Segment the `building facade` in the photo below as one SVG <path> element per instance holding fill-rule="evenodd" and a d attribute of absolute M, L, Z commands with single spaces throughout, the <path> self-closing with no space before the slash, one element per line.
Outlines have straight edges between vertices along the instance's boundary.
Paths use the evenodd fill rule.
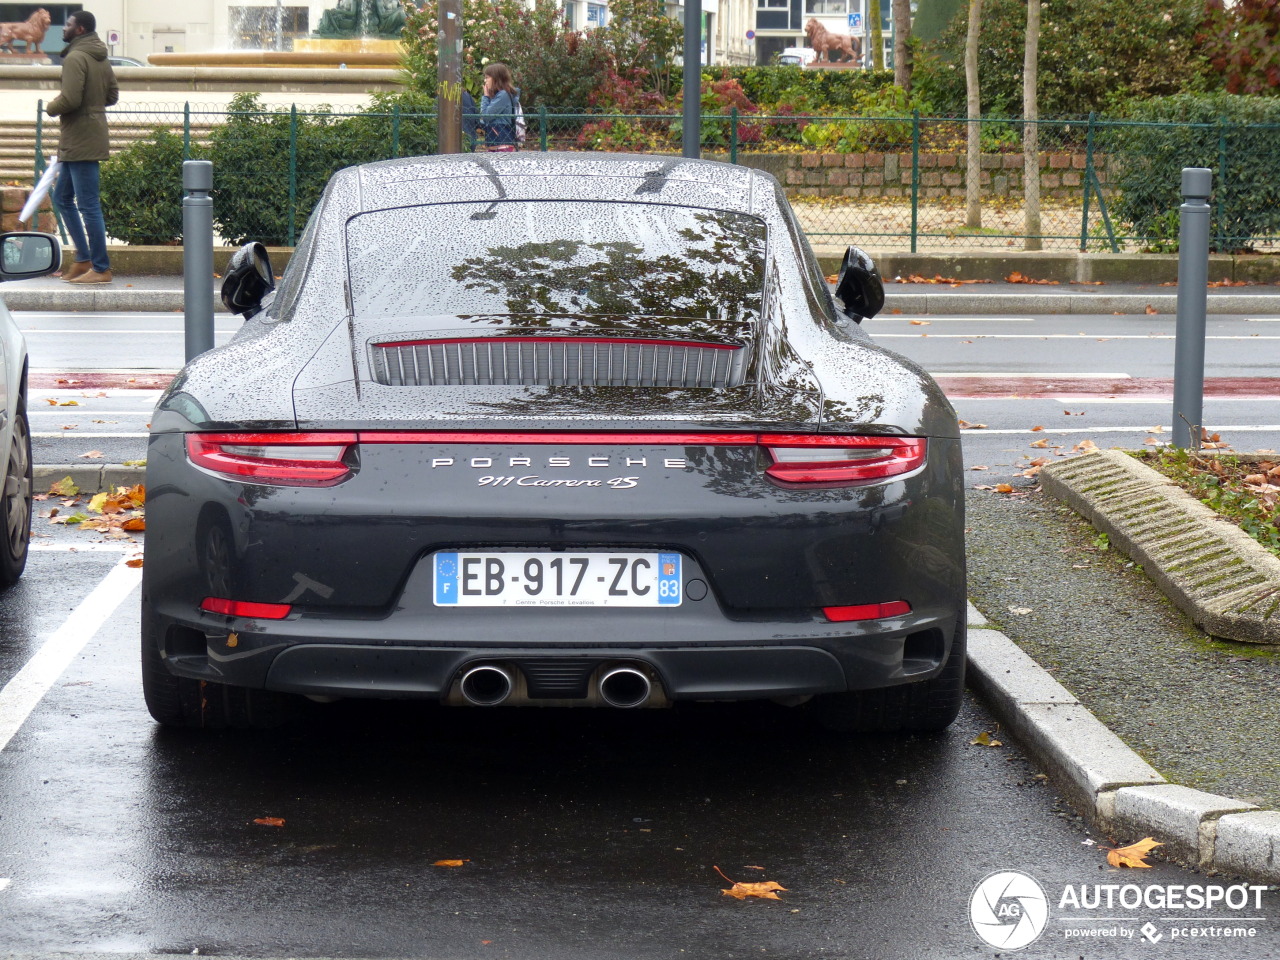
<path fill-rule="evenodd" d="M 815 19 L 831 33 L 848 35 L 859 39 L 862 51 L 869 51 L 870 37 L 868 14 L 869 0 L 754 0 L 755 18 L 753 63 L 767 64 L 787 47 L 808 47 L 804 31 L 808 20 Z M 881 21 L 886 65 L 892 64 L 893 29 L 890 0 L 881 0 Z"/>

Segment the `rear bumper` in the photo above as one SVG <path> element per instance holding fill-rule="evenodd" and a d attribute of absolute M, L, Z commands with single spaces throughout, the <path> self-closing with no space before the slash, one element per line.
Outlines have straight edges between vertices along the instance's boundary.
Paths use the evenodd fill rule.
<path fill-rule="evenodd" d="M 799 624 L 743 624 L 743 638 L 733 643 L 667 641 L 614 643 L 407 643 L 352 636 L 352 622 L 326 636 L 316 629 L 323 624 L 303 621 L 272 626 L 270 634 L 253 632 L 254 622 L 226 620 L 226 625 L 176 620 L 146 612 L 146 642 L 158 643 L 166 666 L 177 675 L 240 686 L 325 697 L 456 699 L 456 684 L 465 670 L 480 663 L 499 664 L 512 671 L 530 703 L 591 701 L 598 678 L 607 669 L 622 664 L 641 667 L 671 700 L 719 700 L 756 699 L 876 688 L 928 679 L 938 674 L 947 658 L 961 611 L 940 611 L 934 616 L 912 616 L 859 624 L 812 624 L 813 630 L 798 630 Z M 787 627 L 785 637 L 770 627 Z M 840 633 L 832 627 L 855 629 Z"/>

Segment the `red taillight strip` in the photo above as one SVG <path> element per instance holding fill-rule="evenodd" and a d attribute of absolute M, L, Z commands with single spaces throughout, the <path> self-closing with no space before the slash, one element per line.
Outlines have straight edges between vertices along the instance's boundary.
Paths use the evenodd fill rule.
<path fill-rule="evenodd" d="M 767 475 L 780 482 L 802 484 L 825 483 L 872 483 L 911 473 L 924 465 L 927 448 L 926 438 L 904 437 L 818 435 L 787 435 L 765 434 L 760 437 L 760 444 L 771 450 L 774 461 L 766 470 Z M 863 451 L 862 455 L 841 461 L 815 455 L 813 460 L 807 461 L 801 456 L 784 459 L 773 450 L 827 450 L 838 447 Z"/>
<path fill-rule="evenodd" d="M 842 606 L 823 607 L 823 613 L 830 622 L 844 622 L 873 620 L 905 615 L 911 612 L 910 604 L 905 601 L 890 601 L 892 602 Z"/>
<path fill-rule="evenodd" d="M 743 350 L 741 345 L 712 343 L 684 340 L 638 338 L 537 336 L 498 336 L 494 337 L 428 339 L 376 342 L 371 345 L 377 348 L 389 348 L 425 345 L 535 343 L 550 343 L 613 344 L 632 344 L 724 350 Z"/>
<path fill-rule="evenodd" d="M 212 613 L 230 616 L 260 619 L 284 619 L 291 611 L 291 605 L 287 604 L 249 602 L 212 597 L 207 597 L 200 603 L 200 609 Z"/>
<path fill-rule="evenodd" d="M 350 447 L 358 441 L 356 433 L 193 433 L 186 436 L 187 455 L 193 464 L 218 474 L 257 482 L 298 486 L 325 486 L 335 484 L 346 478 L 352 472 L 344 459 Z M 339 447 L 336 457 L 324 459 L 293 458 L 286 456 L 261 457 L 227 448 L 256 446 L 284 448 Z"/>
<path fill-rule="evenodd" d="M 397 443 L 438 444 L 471 443 L 566 445 L 662 445 L 755 446 L 759 437 L 753 433 L 733 434 L 665 433 L 557 433 L 523 432 L 457 431 L 361 431 L 358 436 L 359 443 Z"/>

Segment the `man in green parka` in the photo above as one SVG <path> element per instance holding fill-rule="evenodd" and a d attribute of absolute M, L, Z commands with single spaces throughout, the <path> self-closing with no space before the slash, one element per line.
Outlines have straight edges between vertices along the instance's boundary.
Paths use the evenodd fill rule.
<path fill-rule="evenodd" d="M 47 113 L 60 119 L 58 159 L 61 164 L 52 199 L 75 249 L 75 261 L 62 275 L 69 283 L 108 283 L 112 281 L 99 188 L 99 162 L 109 158 L 108 128 L 105 108 L 118 102 L 118 87 L 105 45 L 96 33 L 96 17 L 84 9 L 70 15 L 62 34 L 64 42 L 60 95 L 47 105 Z"/>

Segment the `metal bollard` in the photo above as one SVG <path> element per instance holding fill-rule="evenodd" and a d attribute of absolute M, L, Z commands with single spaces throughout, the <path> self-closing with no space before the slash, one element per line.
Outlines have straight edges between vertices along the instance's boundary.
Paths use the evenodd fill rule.
<path fill-rule="evenodd" d="M 1182 448 L 1199 446 L 1202 421 L 1204 368 L 1207 304 L 1210 219 L 1211 209 L 1207 201 L 1212 191 L 1212 170 L 1205 168 L 1184 168 L 1182 172 L 1182 192 L 1184 201 L 1180 209 L 1180 226 L 1172 433 L 1172 445 Z"/>
<path fill-rule="evenodd" d="M 184 271 L 185 357 L 187 361 L 214 347 L 213 292 L 213 203 L 210 194 L 213 183 L 213 167 L 210 160 L 188 160 L 183 162 L 183 237 Z"/>

